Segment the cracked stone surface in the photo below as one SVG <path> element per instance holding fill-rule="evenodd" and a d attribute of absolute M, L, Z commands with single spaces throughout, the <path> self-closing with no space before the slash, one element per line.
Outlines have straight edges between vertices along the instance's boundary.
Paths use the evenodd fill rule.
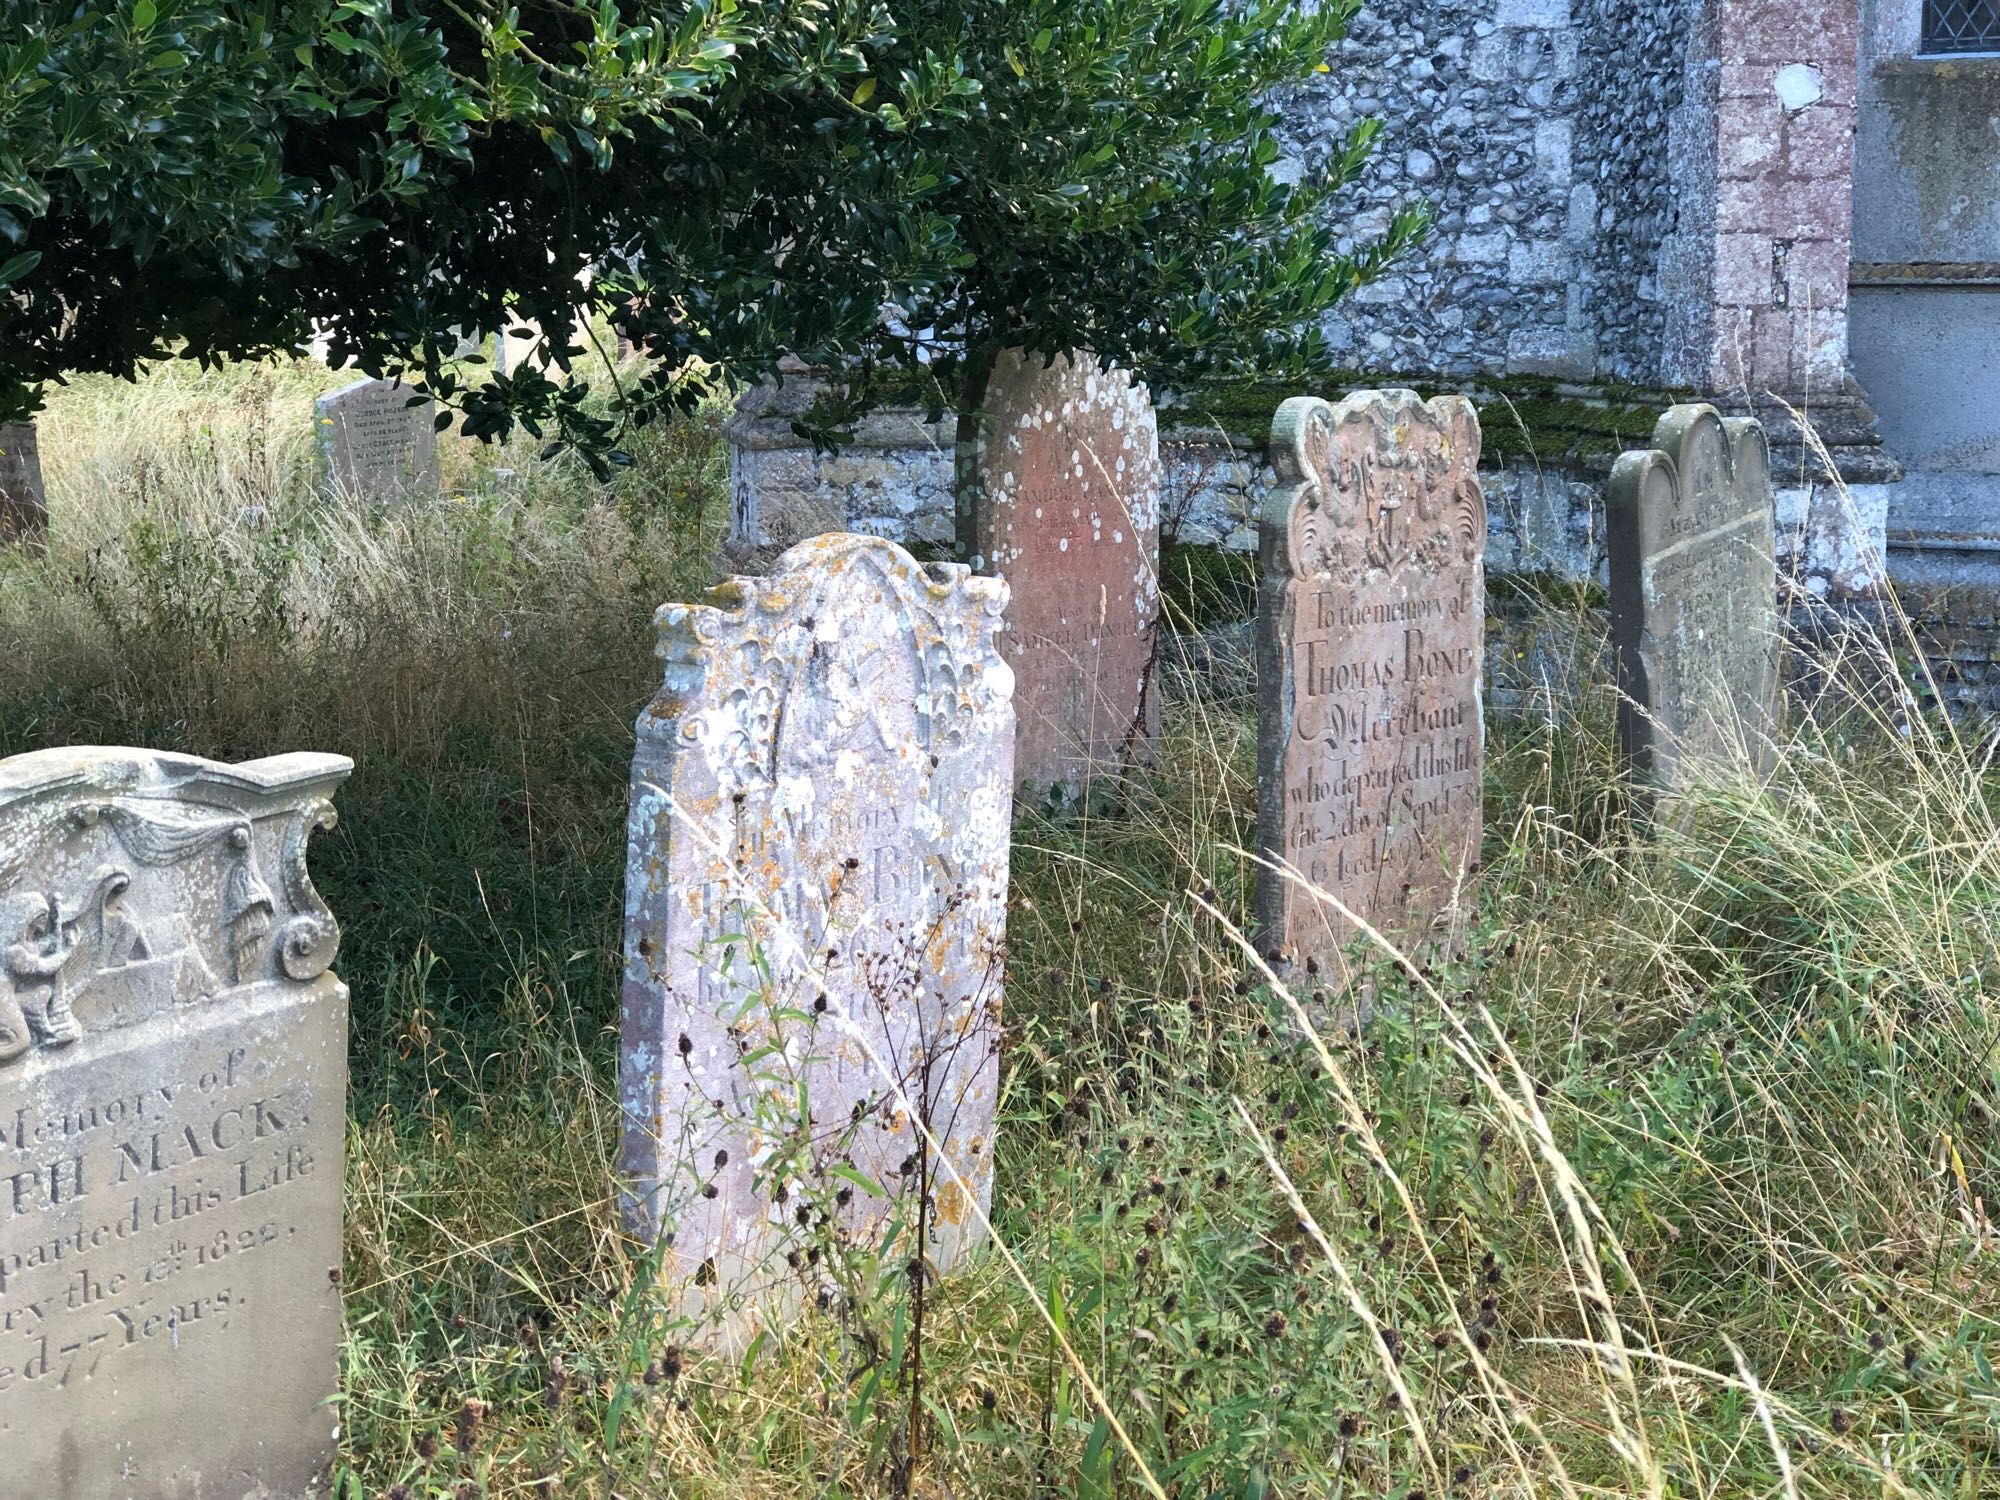
<path fill-rule="evenodd" d="M 308 840 L 333 824 L 332 795 L 352 766 L 340 756 L 295 754 L 234 766 L 141 750 L 77 748 L 0 760 L 0 1101 L 0 1432 L 13 1464 L 49 1500 L 104 1500 L 104 1496 L 276 1500 L 325 1494 L 334 1450 L 339 1343 L 348 994 L 331 970 L 340 930 L 307 875 Z"/>
<path fill-rule="evenodd" d="M 1042 358 L 1008 350 L 997 359 L 969 455 L 970 480 L 960 493 L 970 504 L 958 530 L 975 570 L 1007 578 L 1013 596 L 1002 648 L 1017 680 L 1016 771 L 1024 796 L 1068 800 L 1083 790 L 1094 774 L 1150 757 L 1157 730 L 1158 575 L 1161 462 L 1156 420 L 1146 388 L 1120 369 L 1102 373 L 1087 355 L 1043 365 Z"/>
<path fill-rule="evenodd" d="M 768 576 L 726 582 L 702 605 L 668 605 L 659 614 L 664 687 L 640 719 L 631 790 L 621 1088 L 630 1220 L 641 1235 L 672 1238 L 664 1269 L 678 1307 L 733 1349 L 829 1288 L 822 1255 L 830 1230 L 847 1249 L 873 1254 L 894 1225 L 896 1262 L 916 1256 L 917 1204 L 928 1200 L 923 1257 L 939 1271 L 979 1238 L 991 1191 L 1012 800 L 1013 675 L 997 647 L 1008 585 L 955 564 L 920 565 L 887 540 L 833 533 L 794 546 Z"/>
<path fill-rule="evenodd" d="M 1275 416 L 1270 456 L 1278 477 L 1260 527 L 1263 579 L 1259 610 L 1259 845 L 1266 859 L 1288 867 L 1378 930 L 1404 943 L 1421 942 L 1457 898 L 1478 858 L 1482 825 L 1485 503 L 1477 473 L 1481 434 L 1471 404 L 1459 396 L 1424 401 L 1408 390 L 1356 392 L 1336 406 L 1314 397 L 1287 400 Z M 1337 908 L 1276 871 L 1261 869 L 1256 894 L 1264 951 L 1294 968 L 1338 983 L 1345 975 L 1343 947 L 1358 929 Z"/>
<path fill-rule="evenodd" d="M 1695 762 L 1718 757 L 1755 766 L 1768 765 L 1778 721 L 1778 622 L 1773 496 L 1767 439 L 1755 418 L 1722 418 L 1713 406 L 1697 403 L 1671 407 L 1654 430 L 1652 448 L 1625 453 L 1615 466 L 1606 499 L 1613 646 L 1618 664 L 1621 742 L 1636 774 L 1665 788 L 1683 784 Z"/>

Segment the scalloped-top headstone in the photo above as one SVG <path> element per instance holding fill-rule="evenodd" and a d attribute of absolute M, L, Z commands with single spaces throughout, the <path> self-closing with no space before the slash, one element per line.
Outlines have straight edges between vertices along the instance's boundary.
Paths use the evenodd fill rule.
<path fill-rule="evenodd" d="M 35 424 L 27 422 L 0 424 L 0 546 L 38 539 L 47 529 L 47 508 Z"/>
<path fill-rule="evenodd" d="M 317 430 L 329 490 L 368 500 L 391 500 L 410 494 L 437 491 L 440 481 L 435 429 L 436 403 L 398 381 L 367 379 L 317 399 Z"/>
<path fill-rule="evenodd" d="M 1760 423 L 1750 418 L 1723 419 L 1710 404 L 1692 403 L 1670 407 L 1657 424 L 1650 449 L 1626 452 L 1616 463 L 1606 496 L 1612 632 L 1621 696 L 1619 722 L 1622 747 L 1637 774 L 1659 787 L 1680 785 L 1696 762 L 1710 758 L 1759 768 L 1768 764 L 1779 714 L 1777 587 L 1774 510 L 1768 448 Z"/>
<path fill-rule="evenodd" d="M 326 1494 L 336 1431 L 348 992 L 330 971 L 340 932 L 306 872 L 307 841 L 334 821 L 330 798 L 352 765 L 338 756 L 297 754 L 235 766 L 138 750 L 74 748 L 0 760 L 0 1329 L 0 1443 L 24 1486 L 49 1500 L 139 1496 L 242 1500 Z"/>
<path fill-rule="evenodd" d="M 991 1188 L 1012 793 L 1012 675 L 996 648 L 1007 585 L 954 564 L 919 565 L 893 542 L 834 533 L 792 547 L 768 577 L 732 579 L 701 605 L 668 605 L 659 614 L 665 685 L 640 719 L 631 790 L 621 1091 L 634 1228 L 672 1241 L 666 1272 L 682 1308 L 735 1348 L 822 1291 L 825 1236 L 872 1255 L 898 1225 L 894 1265 L 916 1258 L 916 1204 L 928 1198 L 923 1258 L 939 1269 L 976 1238 Z M 957 1176 L 924 1143 L 926 1123 Z"/>
<path fill-rule="evenodd" d="M 1278 478 L 1261 520 L 1262 587 L 1259 616 L 1259 844 L 1266 860 L 1291 870 L 1259 869 L 1257 911 L 1265 952 L 1338 983 L 1342 949 L 1358 928 L 1300 881 L 1327 893 L 1378 930 L 1405 943 L 1423 942 L 1478 860 L 1482 825 L 1485 500 L 1476 474 L 1481 435 L 1471 404 L 1455 396 L 1425 402 L 1410 391 L 1355 392 L 1336 406 L 1316 398 L 1288 399 L 1275 415 L 1270 457 Z"/>
<path fill-rule="evenodd" d="M 1158 567 L 1161 467 L 1156 418 L 1146 388 L 1123 370 L 1100 370 L 1089 355 L 1051 362 L 1012 349 L 999 355 L 988 383 L 960 490 L 960 542 L 976 571 L 1006 578 L 1012 598 L 1002 649 L 1015 672 L 1018 733 L 1015 770 L 1025 793 L 1069 800 L 1098 772 L 1150 757 L 1157 730 Z"/>

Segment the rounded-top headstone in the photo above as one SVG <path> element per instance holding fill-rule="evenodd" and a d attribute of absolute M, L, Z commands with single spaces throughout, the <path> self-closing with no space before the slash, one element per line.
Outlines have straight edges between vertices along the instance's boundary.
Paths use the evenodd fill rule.
<path fill-rule="evenodd" d="M 1619 725 L 1624 750 L 1637 775 L 1663 789 L 1685 783 L 1698 763 L 1769 766 L 1779 714 L 1777 582 L 1774 509 L 1767 441 L 1755 419 L 1724 419 L 1710 404 L 1675 405 L 1659 420 L 1649 449 L 1626 452 L 1616 463 L 1606 496 L 1612 632 L 1621 694 Z"/>
<path fill-rule="evenodd" d="M 1102 370 L 1087 353 L 1053 360 L 1011 349 L 998 357 L 988 382 L 961 488 L 960 542 L 975 570 L 1007 578 L 1012 599 L 1002 648 L 1015 672 L 1018 733 L 1015 770 L 1024 793 L 1070 800 L 1096 773 L 1150 757 L 1158 726 L 1157 679 L 1161 462 L 1156 419 L 1146 388 L 1121 369 Z"/>

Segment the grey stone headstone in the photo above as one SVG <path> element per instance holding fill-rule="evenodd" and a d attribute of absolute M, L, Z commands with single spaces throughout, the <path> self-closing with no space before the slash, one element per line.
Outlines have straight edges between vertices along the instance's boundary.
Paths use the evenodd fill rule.
<path fill-rule="evenodd" d="M 414 493 L 436 492 L 440 479 L 434 426 L 436 403 L 427 398 L 411 406 L 418 393 L 400 381 L 364 380 L 318 399 L 316 407 L 318 437 L 330 491 L 370 500 L 390 500 Z"/>
<path fill-rule="evenodd" d="M 680 1306 L 725 1346 L 739 1347 L 822 1290 L 810 1221 L 826 1210 L 848 1244 L 872 1250 L 898 1225 L 897 1264 L 915 1258 L 918 1192 L 931 1200 L 924 1259 L 941 1270 L 978 1237 L 992 1177 L 1012 794 L 1012 675 L 996 647 L 1007 587 L 952 563 L 921 566 L 887 540 L 837 533 L 799 543 L 767 577 L 734 579 L 711 592 L 709 605 L 667 605 L 659 614 L 665 685 L 641 718 L 631 786 L 621 1091 L 633 1223 L 645 1237 L 672 1236 L 666 1272 Z M 925 1118 L 964 1185 L 924 1145 Z M 884 1191 L 879 1198 L 840 1174 L 849 1168 Z"/>
<path fill-rule="evenodd" d="M 1652 448 L 1623 454 L 1614 469 L 1606 497 L 1612 632 L 1618 667 L 1621 742 L 1636 774 L 1659 787 L 1684 785 L 1696 762 L 1716 759 L 1761 768 L 1769 764 L 1778 717 L 1778 626 L 1773 501 L 1767 444 L 1756 419 L 1724 419 L 1706 403 L 1671 407 L 1655 428 Z"/>
<path fill-rule="evenodd" d="M 235 766 L 137 750 L 75 748 L 0 760 L 0 1263 L 0 1440 L 25 1490 L 55 1500 L 137 1496 L 242 1500 L 324 1495 L 335 1444 L 348 996 L 330 969 L 340 931 L 306 872 L 307 841 L 334 821 L 330 798 L 352 765 L 340 756 L 296 754 Z"/>
<path fill-rule="evenodd" d="M 34 423 L 0 423 L 0 546 L 40 538 L 47 531 L 47 507 Z"/>
<path fill-rule="evenodd" d="M 1274 418 L 1270 457 L 1278 477 L 1261 524 L 1262 583 L 1258 627 L 1259 739 L 1259 847 L 1266 860 L 1289 868 L 1387 936 L 1407 945 L 1425 941 L 1478 862 L 1482 829 L 1484 554 L 1487 512 L 1477 472 L 1481 433 L 1471 404 L 1458 396 L 1425 401 L 1407 390 L 1354 392 L 1336 407 L 1314 397 L 1286 400 Z M 1341 949 L 1359 929 L 1330 904 L 1273 868 L 1261 868 L 1256 909 L 1264 951 L 1339 984 L 1345 976 Z"/>
<path fill-rule="evenodd" d="M 1101 371 L 1088 355 L 1047 363 L 1014 349 L 1000 354 L 987 386 L 960 486 L 960 545 L 975 568 L 1007 579 L 1012 595 L 1004 650 L 1017 679 L 1017 775 L 1024 794 L 1068 800 L 1096 773 L 1150 758 L 1158 726 L 1157 682 L 1161 461 L 1156 420 L 1147 389 L 1122 370 Z"/>

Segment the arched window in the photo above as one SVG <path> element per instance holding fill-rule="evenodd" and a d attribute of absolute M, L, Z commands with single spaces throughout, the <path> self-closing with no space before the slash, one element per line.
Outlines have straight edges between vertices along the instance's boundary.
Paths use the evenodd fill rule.
<path fill-rule="evenodd" d="M 1926 54 L 1951 54 L 1981 52 L 2000 52 L 2000 0 L 1924 0 L 1922 48 Z"/>

